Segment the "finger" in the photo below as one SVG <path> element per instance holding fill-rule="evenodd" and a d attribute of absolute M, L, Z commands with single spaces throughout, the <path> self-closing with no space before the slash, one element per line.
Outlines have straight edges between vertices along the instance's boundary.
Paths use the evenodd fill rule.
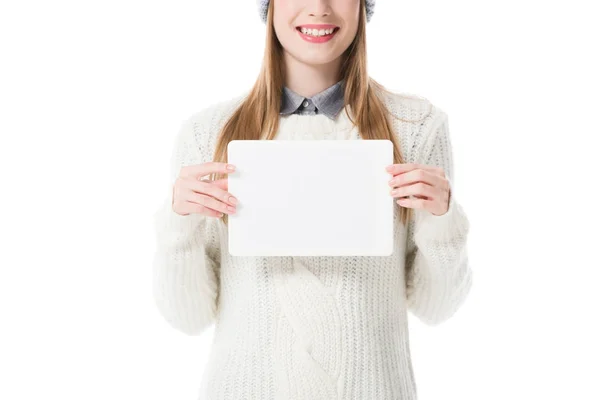
<path fill-rule="evenodd" d="M 432 186 L 422 182 L 418 182 L 416 183 L 392 189 L 389 193 L 394 197 L 417 196 L 418 198 L 433 199 L 435 196 L 436 189 Z"/>
<path fill-rule="evenodd" d="M 409 208 L 429 210 L 432 209 L 433 201 L 431 200 L 416 198 L 403 198 L 396 200 L 396 203 L 404 207 Z"/>
<path fill-rule="evenodd" d="M 394 175 L 395 175 L 411 171 L 417 169 L 421 169 L 430 171 L 434 172 L 440 169 L 439 167 L 416 163 L 402 163 L 398 164 L 393 164 L 386 167 L 386 171 Z"/>
<path fill-rule="evenodd" d="M 181 205 L 177 208 L 182 211 L 181 215 L 188 215 L 192 213 L 199 214 L 205 216 L 218 217 L 222 217 L 223 213 L 216 210 L 197 203 L 188 200 L 193 197 L 195 193 L 186 188 L 183 188 L 182 193 L 179 198 L 179 199 L 175 201 Z"/>
<path fill-rule="evenodd" d="M 218 200 L 215 198 L 201 193 L 193 192 L 188 193 L 188 201 L 209 209 L 219 212 L 229 214 L 233 214 L 236 210 L 235 206 L 228 205 L 228 204 Z"/>
<path fill-rule="evenodd" d="M 185 207 L 189 213 L 194 213 L 206 216 L 221 218 L 224 214 L 222 212 L 216 211 L 205 206 L 196 203 L 186 202 L 185 203 Z"/>
<path fill-rule="evenodd" d="M 420 182 L 422 182 L 433 186 L 442 184 L 442 178 L 438 175 L 434 174 L 429 170 L 415 169 L 408 172 L 397 175 L 391 178 L 388 184 L 392 187 L 400 187 Z"/>
<path fill-rule="evenodd" d="M 228 190 L 228 179 L 226 178 L 222 179 L 219 179 L 211 182 L 215 185 L 226 191 Z"/>
<path fill-rule="evenodd" d="M 230 205 L 235 206 L 237 199 L 227 191 L 214 182 L 209 181 L 199 181 L 191 179 L 185 179 L 185 186 L 190 190 L 197 193 L 209 195 Z"/>
<path fill-rule="evenodd" d="M 185 166 L 181 168 L 180 176 L 185 177 L 192 177 L 198 180 L 207 175 L 215 173 L 222 173 L 227 174 L 235 171 L 235 167 L 231 164 L 220 162 L 214 162 L 213 161 L 204 163 Z M 227 168 L 231 166 L 233 170 Z"/>

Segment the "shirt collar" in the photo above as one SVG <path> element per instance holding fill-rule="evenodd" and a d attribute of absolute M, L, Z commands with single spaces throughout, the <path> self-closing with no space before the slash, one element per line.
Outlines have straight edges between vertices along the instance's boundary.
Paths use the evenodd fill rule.
<path fill-rule="evenodd" d="M 341 80 L 335 84 L 327 88 L 321 92 L 309 98 L 314 104 L 318 110 L 318 113 L 321 113 L 333 120 L 342 109 L 344 105 L 344 91 L 345 81 Z M 280 113 L 282 115 L 288 115 L 294 113 L 305 99 L 305 98 L 285 86 L 283 86 L 282 99 Z"/>

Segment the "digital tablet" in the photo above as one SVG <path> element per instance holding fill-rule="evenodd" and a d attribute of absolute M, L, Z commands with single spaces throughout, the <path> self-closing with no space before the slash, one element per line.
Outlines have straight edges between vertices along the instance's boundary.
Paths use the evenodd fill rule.
<path fill-rule="evenodd" d="M 384 169 L 393 162 L 393 146 L 391 140 L 233 140 L 228 145 L 228 162 L 236 166 L 236 171 L 228 174 L 228 191 L 238 199 L 236 213 L 228 215 L 228 246 L 231 256 L 390 256 L 393 251 L 393 221 L 395 200 L 390 194 L 389 180 L 392 176 Z"/>

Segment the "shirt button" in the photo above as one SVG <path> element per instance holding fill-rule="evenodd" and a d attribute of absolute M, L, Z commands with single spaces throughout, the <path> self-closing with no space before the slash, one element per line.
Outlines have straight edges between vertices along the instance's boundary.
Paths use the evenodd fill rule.
<path fill-rule="evenodd" d="M 304 101 L 303 106 L 306 107 L 308 106 L 308 101 Z"/>

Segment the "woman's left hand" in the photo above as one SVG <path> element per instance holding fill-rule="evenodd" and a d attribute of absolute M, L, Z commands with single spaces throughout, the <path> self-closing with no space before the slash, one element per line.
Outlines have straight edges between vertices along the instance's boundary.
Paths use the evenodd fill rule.
<path fill-rule="evenodd" d="M 386 167 L 386 171 L 394 176 L 388 183 L 392 188 L 390 194 L 394 197 L 414 196 L 417 198 L 401 198 L 396 201 L 399 205 L 410 208 L 418 208 L 426 210 L 432 214 L 437 216 L 445 214 L 448 210 L 450 197 L 450 185 L 444 170 L 440 167 L 411 163 L 405 163 L 401 164 L 394 164 Z"/>

